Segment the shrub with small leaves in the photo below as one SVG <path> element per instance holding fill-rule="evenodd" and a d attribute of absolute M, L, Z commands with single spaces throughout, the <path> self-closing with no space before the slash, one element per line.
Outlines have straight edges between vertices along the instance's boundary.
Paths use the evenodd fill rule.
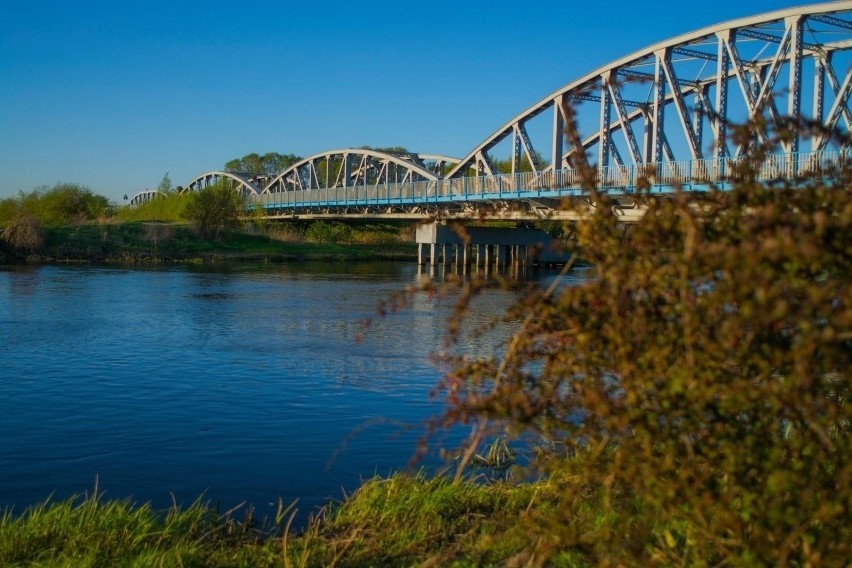
<path fill-rule="evenodd" d="M 21 253 L 32 253 L 36 252 L 42 248 L 44 244 L 44 232 L 40 223 L 37 218 L 30 214 L 22 211 L 15 215 L 4 227 L 0 236 L 14 251 Z"/>
<path fill-rule="evenodd" d="M 566 551 L 578 552 L 597 564 L 845 565 L 852 556 L 852 527 L 849 507 L 852 502 L 852 406 L 848 403 L 852 347 L 852 175 L 845 167 L 793 188 L 742 181 L 731 191 L 642 197 L 647 212 L 635 226 L 624 227 L 599 194 L 594 198 L 605 205 L 572 229 L 582 258 L 593 266 L 586 284 L 525 291 L 507 311 L 507 322 L 521 322 L 501 359 L 452 358 L 453 370 L 440 385 L 448 403 L 443 425 L 480 421 L 517 435 L 541 434 L 565 451 L 538 452 L 533 464 L 561 488 L 560 507 L 529 510 L 529 525 L 540 563 Z M 595 522 L 581 522 L 591 513 Z"/>
<path fill-rule="evenodd" d="M 226 231 L 233 230 L 239 226 L 241 217 L 244 213 L 243 201 L 238 193 L 221 183 L 210 186 L 192 194 L 183 215 L 192 222 L 196 230 L 202 237 L 218 241 Z"/>

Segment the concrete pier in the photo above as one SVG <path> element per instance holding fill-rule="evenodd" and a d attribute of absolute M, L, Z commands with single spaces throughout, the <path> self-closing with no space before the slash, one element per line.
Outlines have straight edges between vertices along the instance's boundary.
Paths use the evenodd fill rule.
<path fill-rule="evenodd" d="M 511 228 L 476 227 L 462 227 L 460 232 L 468 237 L 464 240 L 452 227 L 441 223 L 430 223 L 418 226 L 416 232 L 416 241 L 418 245 L 418 262 L 423 265 L 428 263 L 430 266 L 455 264 L 467 267 L 474 262 L 477 266 L 505 268 L 511 266 L 515 268 L 532 266 L 543 263 L 561 263 L 567 261 L 568 255 L 553 250 L 551 237 L 543 230 L 523 227 Z"/>

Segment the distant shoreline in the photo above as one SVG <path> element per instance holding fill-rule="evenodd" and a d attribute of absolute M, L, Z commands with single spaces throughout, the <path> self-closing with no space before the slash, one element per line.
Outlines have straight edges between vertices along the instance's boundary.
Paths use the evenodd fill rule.
<path fill-rule="evenodd" d="M 37 251 L 17 251 L 0 248 L 0 264 L 10 265 L 27 264 L 116 264 L 139 265 L 202 264 L 230 262 L 280 263 L 310 261 L 417 261 L 416 244 L 396 239 L 367 244 L 276 240 L 265 235 L 234 231 L 219 241 L 206 240 L 197 236 L 188 225 L 152 223 L 109 223 L 45 228 L 45 244 Z"/>

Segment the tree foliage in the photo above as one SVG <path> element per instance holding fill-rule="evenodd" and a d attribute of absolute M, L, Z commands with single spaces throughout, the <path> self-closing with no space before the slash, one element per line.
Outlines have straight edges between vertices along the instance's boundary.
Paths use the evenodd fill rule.
<path fill-rule="evenodd" d="M 224 184 L 220 183 L 203 189 L 192 194 L 183 215 L 192 222 L 198 234 L 205 238 L 217 240 L 221 239 L 225 232 L 237 228 L 240 223 L 241 216 L 245 213 L 243 201 L 238 193 Z"/>
<path fill-rule="evenodd" d="M 17 215 L 19 211 L 23 211 L 31 215 L 47 226 L 56 226 L 74 224 L 101 218 L 108 215 L 111 211 L 111 204 L 106 197 L 95 194 L 88 188 L 77 184 L 60 182 L 51 187 L 45 186 L 36 189 L 28 193 L 20 192 L 17 199 L 7 199 L 0 203 L 0 223 L 5 223 Z"/>
<path fill-rule="evenodd" d="M 376 147 L 365 145 L 360 147 L 360 149 L 367 150 L 376 151 L 385 153 L 390 154 L 409 154 L 411 153 L 407 148 L 402 146 L 380 147 Z"/>
<path fill-rule="evenodd" d="M 166 172 L 158 185 L 157 190 L 165 195 L 167 195 L 174 192 L 174 187 L 170 178 L 168 172 Z"/>
<path fill-rule="evenodd" d="M 762 156 L 756 152 L 733 191 L 713 191 L 703 196 L 643 197 L 648 211 L 637 225 L 625 229 L 600 195 L 598 211 L 574 228 L 579 254 L 593 266 L 586 284 L 541 290 L 525 289 L 505 315 L 508 322 L 520 322 L 501 360 L 450 356 L 453 368 L 439 387 L 448 404 L 442 424 L 477 423 L 479 435 L 492 427 L 520 436 L 539 435 L 549 446 L 533 458 L 533 467 L 548 474 L 560 489 L 559 508 L 529 508 L 528 525 L 537 545 L 533 558 L 542 563 L 566 551 L 577 551 L 598 564 L 844 565 L 850 557 L 852 537 L 849 518 L 852 441 L 852 409 L 848 403 L 852 324 L 852 259 L 848 237 L 852 224 L 852 177 L 847 169 L 826 173 L 803 188 L 769 187 L 748 181 Z M 476 291 L 476 282 L 466 284 L 463 301 Z"/>
<path fill-rule="evenodd" d="M 261 155 L 255 153 L 251 153 L 239 158 L 228 161 L 224 166 L 226 171 L 261 175 L 274 176 L 283 171 L 292 165 L 302 160 L 302 158 L 293 154 L 280 154 L 271 152 Z"/>
<path fill-rule="evenodd" d="M 496 173 L 504 173 L 502 174 L 512 173 L 512 157 L 505 159 L 498 159 L 492 160 L 492 165 Z M 518 163 L 516 166 L 516 172 L 532 172 L 533 168 L 529 158 L 525 152 L 522 152 Z M 538 170 L 540 171 L 546 168 L 549 164 L 549 160 L 545 159 L 539 152 L 534 151 L 536 160 L 538 164 Z"/>

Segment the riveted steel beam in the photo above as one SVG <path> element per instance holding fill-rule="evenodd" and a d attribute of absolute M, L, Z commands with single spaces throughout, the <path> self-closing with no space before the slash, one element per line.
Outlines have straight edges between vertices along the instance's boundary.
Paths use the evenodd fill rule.
<path fill-rule="evenodd" d="M 682 55 L 686 57 L 702 59 L 710 61 L 716 61 L 718 57 L 716 54 L 709 53 L 684 47 L 676 47 L 671 50 L 672 54 Z"/>
<path fill-rule="evenodd" d="M 827 15 L 812 15 L 807 18 L 810 20 L 818 21 L 824 23 L 838 27 L 852 30 L 852 22 L 831 16 Z"/>

